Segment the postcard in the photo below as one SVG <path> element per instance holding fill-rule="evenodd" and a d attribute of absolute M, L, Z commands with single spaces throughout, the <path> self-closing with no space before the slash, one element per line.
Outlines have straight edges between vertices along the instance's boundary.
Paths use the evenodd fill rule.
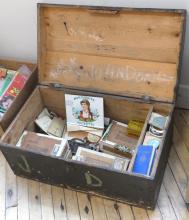
<path fill-rule="evenodd" d="M 54 117 L 52 120 L 50 125 L 47 131 L 48 134 L 58 137 L 62 137 L 64 129 L 66 122 L 66 121 L 59 117 Z"/>
<path fill-rule="evenodd" d="M 62 137 L 63 133 L 66 123 L 66 121 L 59 117 L 55 116 L 53 117 L 45 107 L 42 112 L 39 115 L 35 121 L 35 123 L 41 130 L 47 134 L 52 135 L 56 137 Z"/>
<path fill-rule="evenodd" d="M 38 117 L 35 121 L 36 125 L 43 131 L 46 133 L 47 133 L 48 129 L 49 128 L 52 121 L 52 119 L 47 115 L 43 115 L 42 117 Z"/>
<path fill-rule="evenodd" d="M 66 107 L 67 125 L 67 129 L 68 131 L 72 131 L 81 130 L 81 127 L 84 127 L 83 130 L 87 130 L 89 128 L 104 129 L 104 113 L 103 98 L 89 96 L 85 96 L 73 95 L 66 94 L 65 97 Z"/>

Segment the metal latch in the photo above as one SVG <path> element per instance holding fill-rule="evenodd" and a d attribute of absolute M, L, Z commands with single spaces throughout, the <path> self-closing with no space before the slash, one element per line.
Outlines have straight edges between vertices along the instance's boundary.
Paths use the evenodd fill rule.
<path fill-rule="evenodd" d="M 151 102 L 151 97 L 146 95 L 144 95 L 143 97 L 142 95 L 142 100 L 143 98 L 144 102 L 149 103 Z"/>
<path fill-rule="evenodd" d="M 61 84 L 57 83 L 50 83 L 50 87 L 56 89 L 61 89 L 65 87 Z"/>

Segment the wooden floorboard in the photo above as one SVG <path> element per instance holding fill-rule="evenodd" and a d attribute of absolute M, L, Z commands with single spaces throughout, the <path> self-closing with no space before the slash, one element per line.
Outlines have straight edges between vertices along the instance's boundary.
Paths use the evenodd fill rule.
<path fill-rule="evenodd" d="M 166 220 L 189 220 L 189 212 L 186 204 L 189 200 L 188 180 L 189 174 L 189 111 L 183 110 L 176 110 L 175 117 L 173 144 L 170 154 L 159 196 L 155 210 L 147 210 L 140 208 L 90 195 L 73 191 L 28 180 L 15 176 L 9 167 L 1 153 L 0 154 L 0 220 L 83 220 Z"/>
<path fill-rule="evenodd" d="M 29 217 L 29 202 L 28 181 L 27 179 L 23 179 L 19 177 L 17 177 L 17 186 L 18 194 L 17 192 L 18 196 L 18 220 L 23 220 L 21 219 L 27 220 L 31 219 Z"/>
<path fill-rule="evenodd" d="M 34 181 L 29 181 L 28 179 L 28 183 L 29 199 L 29 208 L 30 220 L 42 219 L 41 204 L 41 199 L 39 183 Z"/>
<path fill-rule="evenodd" d="M 93 215 L 93 211 L 92 210 L 90 196 L 88 194 L 77 192 L 78 203 L 80 214 L 82 220 L 92 220 L 94 219 Z"/>
<path fill-rule="evenodd" d="M 5 219 L 6 211 L 6 207 L 5 209 L 6 203 L 6 162 L 4 157 L 0 151 L 0 219 Z"/>
<path fill-rule="evenodd" d="M 59 220 L 59 219 L 63 220 L 67 220 L 67 214 L 65 202 L 64 191 L 62 188 L 58 187 L 52 186 L 52 199 L 53 203 L 54 217 L 55 220 Z"/>

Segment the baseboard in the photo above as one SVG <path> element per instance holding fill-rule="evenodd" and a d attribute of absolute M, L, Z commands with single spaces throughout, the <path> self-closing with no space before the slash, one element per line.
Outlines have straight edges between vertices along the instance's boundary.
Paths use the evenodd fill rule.
<path fill-rule="evenodd" d="M 180 85 L 179 87 L 177 100 L 176 105 L 177 107 L 182 108 L 189 109 L 189 85 Z"/>

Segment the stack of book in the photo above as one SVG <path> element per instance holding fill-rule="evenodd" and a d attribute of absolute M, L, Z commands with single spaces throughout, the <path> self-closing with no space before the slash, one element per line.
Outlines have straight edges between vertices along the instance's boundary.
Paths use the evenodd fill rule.
<path fill-rule="evenodd" d="M 9 70 L 4 68 L 0 68 L 0 116 L 1 118 L 10 107 L 13 102 L 23 88 L 31 73 L 27 66 L 23 65 L 18 71 Z"/>

